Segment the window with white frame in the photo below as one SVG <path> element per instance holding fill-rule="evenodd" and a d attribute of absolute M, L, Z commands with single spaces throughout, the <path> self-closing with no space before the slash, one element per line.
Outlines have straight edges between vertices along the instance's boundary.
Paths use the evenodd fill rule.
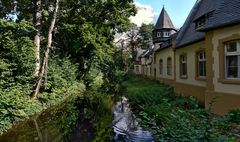
<path fill-rule="evenodd" d="M 226 42 L 225 45 L 225 78 L 230 79 L 240 79 L 240 40 L 236 41 L 234 41 Z"/>
<path fill-rule="evenodd" d="M 159 74 L 162 75 L 163 73 L 163 61 L 164 60 L 160 59 L 159 64 Z"/>
<path fill-rule="evenodd" d="M 161 32 L 157 32 L 157 37 L 161 37 L 162 36 Z"/>
<path fill-rule="evenodd" d="M 186 55 L 181 55 L 180 58 L 180 76 L 184 78 L 187 77 L 187 59 Z"/>
<path fill-rule="evenodd" d="M 169 37 L 170 33 L 168 32 L 164 32 L 164 37 Z"/>
<path fill-rule="evenodd" d="M 206 55 L 205 51 L 200 51 L 202 52 L 198 52 L 198 58 L 197 56 L 198 60 L 198 77 L 201 78 L 206 78 Z"/>
<path fill-rule="evenodd" d="M 170 56 L 167 60 L 167 75 L 172 75 L 172 58 Z"/>

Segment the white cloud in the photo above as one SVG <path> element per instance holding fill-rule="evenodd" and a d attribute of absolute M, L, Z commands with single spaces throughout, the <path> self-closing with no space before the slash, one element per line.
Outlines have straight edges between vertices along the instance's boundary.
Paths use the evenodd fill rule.
<path fill-rule="evenodd" d="M 131 22 L 132 22 L 138 25 L 139 26 L 141 26 L 142 23 L 149 24 L 149 23 L 153 23 L 155 15 L 154 11 L 152 7 L 148 5 L 144 5 L 140 3 L 135 3 L 136 6 L 138 10 L 137 14 L 134 16 L 130 17 Z"/>

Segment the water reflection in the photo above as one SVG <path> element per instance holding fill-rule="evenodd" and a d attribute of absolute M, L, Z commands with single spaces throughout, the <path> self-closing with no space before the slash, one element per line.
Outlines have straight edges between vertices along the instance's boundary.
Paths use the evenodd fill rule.
<path fill-rule="evenodd" d="M 107 111 L 110 100 L 103 99 L 102 101 L 107 101 L 104 103 L 99 103 L 99 99 L 96 99 L 98 103 L 89 104 L 86 100 L 79 101 L 73 100 L 65 102 L 61 104 L 43 112 L 42 114 L 31 117 L 30 119 L 23 122 L 20 122 L 11 129 L 6 133 L 0 136 L 0 142 L 80 142 L 101 141 L 107 142 L 112 141 L 112 138 L 114 135 L 110 126 L 112 119 L 112 115 L 111 110 Z M 117 102 L 112 110 L 114 115 L 113 127 L 116 135 L 114 137 L 117 142 L 121 140 L 126 142 L 130 141 L 133 142 L 137 142 L 141 141 L 146 142 L 153 142 L 153 138 L 151 133 L 143 130 L 137 122 L 133 114 L 130 109 L 129 104 L 125 97 L 122 102 Z M 85 118 L 80 115 L 85 115 L 86 112 L 92 112 L 91 118 Z M 91 109 L 84 113 L 85 108 Z M 92 120 L 96 121 L 94 126 Z M 96 131 L 96 125 L 98 129 Z"/>
<path fill-rule="evenodd" d="M 38 117 L 37 115 L 30 118 L 30 119 L 23 122 L 20 122 L 7 132 L 0 136 L 0 142 L 63 142 L 68 141 L 71 128 L 78 118 L 78 110 L 75 106 L 73 101 L 69 101 L 57 106 L 48 110 L 47 110 L 40 115 Z"/>
<path fill-rule="evenodd" d="M 116 134 L 114 138 L 116 142 L 124 141 L 127 142 L 154 142 L 152 134 L 148 131 L 143 130 L 136 120 L 136 119 L 129 106 L 129 104 L 127 98 L 123 97 L 122 100 L 122 101 L 117 102 L 113 109 L 114 116 L 113 127 L 114 131 Z"/>

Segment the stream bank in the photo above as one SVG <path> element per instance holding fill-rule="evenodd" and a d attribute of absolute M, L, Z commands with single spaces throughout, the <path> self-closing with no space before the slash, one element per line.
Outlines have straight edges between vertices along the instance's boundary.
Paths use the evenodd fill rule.
<path fill-rule="evenodd" d="M 34 115 L 27 120 L 19 122 L 10 129 L 7 132 L 0 136 L 0 142 L 77 142 L 81 139 L 81 142 L 99 141 L 111 141 L 113 135 L 111 127 L 105 127 L 112 123 L 112 114 L 111 110 L 113 102 L 110 95 L 95 93 L 91 93 L 87 92 L 85 95 L 72 99 L 67 100 L 62 103 L 58 105 L 53 106 L 45 111 L 38 115 Z"/>

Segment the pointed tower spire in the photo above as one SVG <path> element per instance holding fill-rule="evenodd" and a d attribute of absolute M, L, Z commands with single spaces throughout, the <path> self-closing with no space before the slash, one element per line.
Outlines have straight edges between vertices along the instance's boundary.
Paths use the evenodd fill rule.
<path fill-rule="evenodd" d="M 169 39 L 172 34 L 176 33 L 176 30 L 166 10 L 165 9 L 164 4 L 163 7 L 159 17 L 153 31 L 153 43 L 156 44 L 160 45 L 163 42 Z"/>
<path fill-rule="evenodd" d="M 175 29 L 175 27 L 174 27 L 172 22 L 166 10 L 165 9 L 164 4 L 163 7 L 159 17 L 155 26 L 155 29 L 157 29 L 170 28 Z"/>

